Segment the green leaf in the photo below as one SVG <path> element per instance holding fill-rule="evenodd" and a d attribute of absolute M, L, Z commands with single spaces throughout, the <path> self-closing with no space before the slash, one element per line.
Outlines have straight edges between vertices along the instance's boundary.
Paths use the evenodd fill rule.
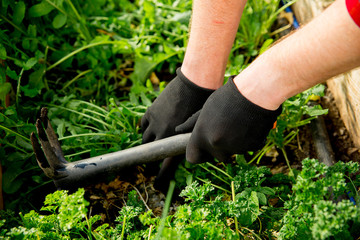
<path fill-rule="evenodd" d="M 146 106 L 150 106 L 152 103 L 150 99 L 142 92 L 141 92 L 140 96 L 142 103 Z"/>
<path fill-rule="evenodd" d="M 13 21 L 15 25 L 20 25 L 23 20 L 25 16 L 25 9 L 26 7 L 24 2 L 22 0 L 15 5 L 13 16 Z"/>
<path fill-rule="evenodd" d="M 259 193 L 260 192 L 267 195 L 273 195 L 275 194 L 275 190 L 271 189 L 273 188 L 267 187 L 262 187 L 259 189 Z"/>
<path fill-rule="evenodd" d="M 22 42 L 22 47 L 26 50 L 28 50 L 30 47 L 30 40 L 28 39 L 23 39 Z"/>
<path fill-rule="evenodd" d="M 24 95 L 29 97 L 32 98 L 36 96 L 40 93 L 40 90 L 35 88 L 30 88 L 29 85 L 25 85 L 27 86 L 20 86 L 21 91 L 24 92 Z"/>
<path fill-rule="evenodd" d="M 29 84 L 30 88 L 35 88 L 40 90 L 45 87 L 44 86 L 43 80 L 44 70 L 43 68 L 40 69 L 30 74 L 29 79 Z"/>
<path fill-rule="evenodd" d="M 266 205 L 267 203 L 267 199 L 265 195 L 266 194 L 260 193 L 262 192 L 257 192 L 257 196 L 260 204 L 262 205 Z"/>
<path fill-rule="evenodd" d="M 3 101 L 4 101 L 5 98 L 8 93 L 10 92 L 11 88 L 11 84 L 8 82 L 4 82 L 6 83 L 0 83 L 0 100 Z"/>
<path fill-rule="evenodd" d="M 259 55 L 260 55 L 267 50 L 274 41 L 274 39 L 270 38 L 271 39 L 267 39 L 263 44 L 259 51 Z"/>
<path fill-rule="evenodd" d="M 320 97 L 324 96 L 325 86 L 323 84 L 319 84 L 315 86 L 308 90 L 309 91 L 313 94 L 317 96 L 321 96 Z"/>
<path fill-rule="evenodd" d="M 24 70 L 28 70 L 32 68 L 38 61 L 37 59 L 33 57 L 33 58 L 28 59 L 24 65 Z"/>
<path fill-rule="evenodd" d="M 23 171 L 21 167 L 22 163 L 24 162 L 16 161 L 12 161 L 11 165 L 6 170 L 3 175 L 3 189 L 5 193 L 11 194 L 16 192 L 21 186 L 25 178 L 21 178 L 17 179 L 17 178 Z M 14 157 L 17 159 L 21 158 L 21 154 L 19 153 L 15 153 L 10 157 Z M 13 156 L 16 154 L 18 156 Z"/>
<path fill-rule="evenodd" d="M 46 15 L 51 12 L 54 8 L 54 7 L 45 1 L 42 1 L 42 2 L 31 7 L 28 12 L 30 17 L 40 17 Z"/>
<path fill-rule="evenodd" d="M 19 77 L 18 76 L 15 71 L 12 70 L 8 67 L 6 71 L 6 75 L 10 78 L 14 80 L 18 80 Z"/>
<path fill-rule="evenodd" d="M 328 109 L 321 109 L 323 108 L 319 105 L 314 105 L 316 106 L 310 107 L 305 108 L 305 114 L 306 112 L 309 116 L 313 117 L 314 116 L 318 116 L 323 115 L 328 113 Z"/>
<path fill-rule="evenodd" d="M 37 26 L 33 24 L 30 24 L 28 27 L 27 31 L 29 35 L 30 36 L 34 38 L 37 36 Z"/>
<path fill-rule="evenodd" d="M 28 142 L 24 140 L 24 139 L 17 136 L 16 139 L 17 144 L 24 149 L 29 151 L 32 152 L 33 150 L 32 145 Z"/>
<path fill-rule="evenodd" d="M 149 1 L 144 1 L 143 4 L 144 9 L 145 13 L 145 17 L 151 22 L 149 23 L 153 23 L 155 20 L 155 15 L 156 9 L 155 4 Z"/>
<path fill-rule="evenodd" d="M 53 18 L 52 26 L 56 29 L 58 29 L 64 26 L 67 20 L 67 16 L 61 13 L 57 14 L 59 15 L 56 15 L 54 19 Z"/>
<path fill-rule="evenodd" d="M 65 126 L 65 122 L 61 122 L 61 123 L 57 125 L 57 133 L 61 139 L 63 137 L 66 130 Z"/>
<path fill-rule="evenodd" d="M 4 60 L 7 59 L 7 53 L 5 48 L 0 42 L 0 59 Z"/>

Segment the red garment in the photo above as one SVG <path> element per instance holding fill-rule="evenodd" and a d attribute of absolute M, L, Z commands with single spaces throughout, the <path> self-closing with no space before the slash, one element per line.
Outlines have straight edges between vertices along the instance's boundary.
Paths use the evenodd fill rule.
<path fill-rule="evenodd" d="M 352 18 L 356 24 L 360 27 L 360 0 L 346 0 L 346 5 L 349 13 Z"/>

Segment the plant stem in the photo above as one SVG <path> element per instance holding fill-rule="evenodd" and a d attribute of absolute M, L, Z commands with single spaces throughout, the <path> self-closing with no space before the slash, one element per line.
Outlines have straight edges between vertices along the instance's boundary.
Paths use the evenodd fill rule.
<path fill-rule="evenodd" d="M 57 66 L 71 57 L 84 50 L 90 48 L 101 45 L 113 44 L 117 44 L 121 41 L 105 41 L 101 42 L 91 43 L 76 50 L 70 53 L 59 60 L 55 63 L 48 67 L 47 70 L 51 70 L 53 68 Z"/>
<path fill-rule="evenodd" d="M 169 211 L 171 201 L 175 186 L 175 182 L 173 179 L 170 183 L 166 198 L 164 208 L 162 214 L 162 216 L 155 240 L 159 240 L 161 238 L 163 230 L 165 226 L 165 222 Z"/>
<path fill-rule="evenodd" d="M 214 184 L 210 183 L 210 185 L 223 191 L 229 193 L 230 193 L 232 192 L 219 186 Z M 196 177 L 196 179 L 201 181 L 205 183 L 207 183 L 209 182 L 205 180 L 198 177 Z"/>
<path fill-rule="evenodd" d="M 125 214 L 123 221 L 122 231 L 120 240 L 123 240 L 124 238 L 125 226 L 126 220 L 126 216 Z"/>
<path fill-rule="evenodd" d="M 24 70 L 24 68 L 22 68 L 19 75 L 17 87 L 16 98 L 16 105 L 18 109 L 19 104 L 20 88 L 21 84 L 21 80 Z"/>
<path fill-rule="evenodd" d="M 62 137 L 58 139 L 59 141 L 67 139 L 80 137 L 89 136 L 107 136 L 116 137 L 116 135 L 103 133 L 86 133 L 84 134 L 79 134 L 68 136 Z"/>
<path fill-rule="evenodd" d="M 289 169 L 289 175 L 291 176 L 295 176 L 290 165 L 290 163 L 287 156 L 286 152 L 284 148 L 281 148 L 283 154 Z"/>
<path fill-rule="evenodd" d="M 212 164 L 208 162 L 206 162 L 207 165 L 212 167 L 222 173 L 226 176 L 231 179 L 232 179 L 234 178 L 227 173 L 221 169 Z"/>
<path fill-rule="evenodd" d="M 28 142 L 30 142 L 30 139 L 25 137 L 25 136 L 22 135 L 10 129 L 5 127 L 0 124 L 0 128 L 1 128 L 6 131 L 19 137 L 20 137 Z"/>
<path fill-rule="evenodd" d="M 230 183 L 220 177 L 207 168 L 200 164 L 199 166 L 204 169 L 212 175 L 225 183 L 229 185 L 230 185 Z"/>
<path fill-rule="evenodd" d="M 231 184 L 232 200 L 234 203 L 235 201 L 235 194 L 234 185 L 234 181 L 232 181 Z M 240 240 L 240 238 L 238 224 L 237 217 L 234 217 L 235 225 L 236 232 L 238 235 Z"/>
<path fill-rule="evenodd" d="M 65 107 L 58 106 L 53 104 L 48 104 L 48 105 L 53 107 L 62 109 L 68 111 L 78 114 L 95 121 L 100 123 L 109 128 L 111 128 L 113 127 L 109 124 L 96 118 L 86 114 L 79 112 L 75 110 L 70 109 Z"/>
<path fill-rule="evenodd" d="M 4 145 L 9 146 L 13 148 L 26 154 L 28 154 L 28 152 L 22 149 L 15 145 L 8 142 L 5 143 L 5 142 L 1 140 L 2 143 L 4 143 Z"/>
<path fill-rule="evenodd" d="M 83 34 L 86 40 L 89 41 L 91 40 L 91 37 L 88 29 L 84 23 L 84 19 L 82 18 L 77 10 L 71 1 L 72 0 L 67 0 L 67 2 L 70 6 L 76 17 L 80 24 L 80 28 L 79 29 L 81 34 Z M 82 28 L 84 29 L 81 29 Z"/>
<path fill-rule="evenodd" d="M 65 84 L 65 86 L 60 90 L 63 91 L 73 83 L 81 77 L 86 74 L 93 71 L 91 70 L 93 69 L 89 69 L 80 73 L 75 77 L 71 80 Z"/>
<path fill-rule="evenodd" d="M 2 14 L 0 12 L 0 17 L 4 19 L 6 21 L 16 29 L 22 33 L 22 34 L 27 35 L 27 33 L 18 26 L 11 21 Z"/>
<path fill-rule="evenodd" d="M 49 46 L 46 46 L 45 50 L 44 59 L 44 84 L 47 91 L 49 91 L 50 90 L 46 76 L 46 72 L 47 70 L 46 68 L 47 64 L 46 66 L 47 58 L 48 54 Z"/>
<path fill-rule="evenodd" d="M 152 228 L 153 225 L 150 225 L 149 231 L 148 240 L 150 240 L 151 236 Z"/>
<path fill-rule="evenodd" d="M 63 14 L 67 16 L 68 16 L 66 12 L 60 8 L 51 1 L 49 0 L 45 0 L 48 4 L 52 5 L 52 6 Z"/>
<path fill-rule="evenodd" d="M 63 157 L 68 158 L 75 156 L 80 155 L 84 153 L 91 152 L 91 149 L 87 149 L 89 150 L 86 150 L 72 154 L 66 155 Z"/>

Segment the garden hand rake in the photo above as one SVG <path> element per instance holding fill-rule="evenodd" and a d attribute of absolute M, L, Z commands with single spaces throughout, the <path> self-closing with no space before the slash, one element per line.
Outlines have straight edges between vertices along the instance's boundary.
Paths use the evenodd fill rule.
<path fill-rule="evenodd" d="M 185 153 L 186 147 L 191 133 L 181 134 L 142 145 L 116 152 L 72 162 L 66 161 L 58 139 L 53 129 L 47 116 L 48 111 L 47 108 L 42 108 L 40 117 L 36 122 L 36 128 L 40 141 L 40 145 L 35 133 L 31 133 L 31 140 L 33 148 L 38 164 L 45 174 L 47 176 L 52 179 L 58 189 L 69 189 L 82 186 L 94 181 L 99 180 L 100 176 L 111 173 L 116 173 L 133 166 L 159 161 L 168 157 L 177 156 Z"/>

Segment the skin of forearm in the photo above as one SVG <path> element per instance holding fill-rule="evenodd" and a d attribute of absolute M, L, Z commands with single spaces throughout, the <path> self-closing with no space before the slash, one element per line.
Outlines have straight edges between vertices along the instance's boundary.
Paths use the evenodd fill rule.
<path fill-rule="evenodd" d="M 246 0 L 194 0 L 190 34 L 189 40 L 181 70 L 186 77 L 199 86 L 206 88 L 215 89 L 219 88 L 223 83 L 225 70 L 228 58 L 230 52 L 235 38 L 239 23 L 246 1 Z"/>
<path fill-rule="evenodd" d="M 288 98 L 330 78 L 339 74 L 360 66 L 360 29 L 353 21 L 347 11 L 344 0 L 337 0 L 320 15 L 308 24 L 286 38 L 280 41 L 260 56 L 247 68 L 234 79 L 235 83 L 242 94 L 252 102 L 264 108 L 271 110 L 275 110 Z"/>

